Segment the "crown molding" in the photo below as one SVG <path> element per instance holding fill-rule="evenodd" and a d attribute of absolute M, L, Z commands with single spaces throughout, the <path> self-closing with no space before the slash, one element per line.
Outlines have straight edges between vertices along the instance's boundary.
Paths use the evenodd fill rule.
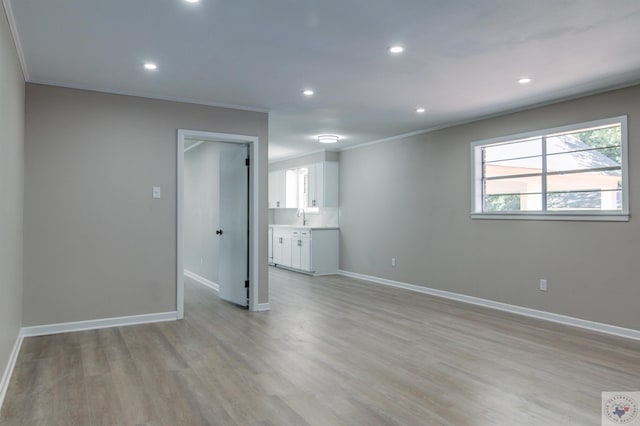
<path fill-rule="evenodd" d="M 10 0 L 2 0 L 2 4 L 3 4 L 10 31 L 13 39 L 19 61 L 25 82 L 29 81 L 29 76 L 21 42 L 20 41 L 16 23 L 14 15 L 11 6 Z"/>
<path fill-rule="evenodd" d="M 145 92 L 141 92 L 133 90 L 118 90 L 106 88 L 98 88 L 82 85 L 71 84 L 45 80 L 32 80 L 28 83 L 64 88 L 89 91 L 110 94 L 126 96 L 130 96 L 149 99 L 175 102 L 215 107 L 232 109 L 251 112 L 268 113 L 268 109 L 212 102 L 195 99 L 160 95 L 156 95 Z"/>

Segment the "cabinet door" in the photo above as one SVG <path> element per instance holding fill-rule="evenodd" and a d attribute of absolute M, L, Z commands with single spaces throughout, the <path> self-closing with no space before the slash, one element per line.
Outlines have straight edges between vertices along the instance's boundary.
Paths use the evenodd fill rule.
<path fill-rule="evenodd" d="M 316 163 L 308 166 L 308 196 L 307 207 L 324 207 L 323 198 L 323 185 L 324 167 L 324 163 Z"/>
<path fill-rule="evenodd" d="M 283 253 L 282 248 L 283 240 L 281 236 L 274 235 L 272 244 L 273 246 L 273 263 L 276 264 L 282 264 Z"/>
<path fill-rule="evenodd" d="M 268 192 L 269 202 L 269 208 L 284 208 L 286 200 L 285 196 L 286 184 L 286 171 L 284 170 L 269 172 Z"/>
<path fill-rule="evenodd" d="M 282 254 L 280 265 L 291 267 L 292 265 L 292 237 L 282 237 L 282 246 L 281 244 Z"/>
<path fill-rule="evenodd" d="M 338 207 L 339 203 L 339 174 L 339 167 L 337 162 L 321 162 L 309 166 L 309 192 L 308 207 Z"/>
<path fill-rule="evenodd" d="M 299 241 L 299 247 L 300 264 L 299 269 L 307 271 L 312 271 L 311 252 L 311 238 L 301 238 Z"/>
<path fill-rule="evenodd" d="M 268 262 L 273 262 L 273 228 L 269 226 L 268 233 Z"/>
<path fill-rule="evenodd" d="M 301 269 L 301 239 L 299 238 L 296 238 L 292 239 L 292 251 L 291 266 L 292 268 Z"/>

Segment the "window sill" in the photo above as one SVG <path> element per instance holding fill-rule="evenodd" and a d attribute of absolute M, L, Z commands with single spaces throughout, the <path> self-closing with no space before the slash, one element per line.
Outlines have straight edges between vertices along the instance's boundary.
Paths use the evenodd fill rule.
<path fill-rule="evenodd" d="M 558 221 L 589 221 L 622 222 L 628 222 L 630 217 L 629 213 L 612 213 L 592 214 L 578 213 L 574 212 L 568 213 L 540 213 L 529 212 L 525 213 L 471 213 L 471 219 L 478 219 L 503 220 L 535 220 Z"/>

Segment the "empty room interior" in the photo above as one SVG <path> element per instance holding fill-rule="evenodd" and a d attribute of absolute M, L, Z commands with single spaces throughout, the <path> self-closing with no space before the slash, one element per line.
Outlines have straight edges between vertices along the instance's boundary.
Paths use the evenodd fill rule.
<path fill-rule="evenodd" d="M 0 19 L 0 425 L 640 425 L 640 189 L 640 57 L 637 53 L 640 4 L 637 0 L 508 1 L 492 0 L 251 1 L 247 0 L 2 0 Z"/>

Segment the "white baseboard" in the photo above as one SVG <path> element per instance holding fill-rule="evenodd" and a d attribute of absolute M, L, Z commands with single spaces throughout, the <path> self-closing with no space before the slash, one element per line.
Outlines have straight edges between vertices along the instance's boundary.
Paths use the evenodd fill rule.
<path fill-rule="evenodd" d="M 200 284 L 209 288 L 215 291 L 219 291 L 219 285 L 191 271 L 185 269 L 184 271 L 184 275 L 192 279 Z"/>
<path fill-rule="evenodd" d="M 22 335 L 26 337 L 46 335 L 88 330 L 142 324 L 177 320 L 177 311 L 169 312 L 157 313 L 129 316 L 82 321 L 52 324 L 27 327 L 22 327 Z"/>
<path fill-rule="evenodd" d="M 640 340 L 640 330 L 630 329 L 616 326 L 548 312 L 490 300 L 411 284 L 387 279 L 343 270 L 339 270 L 339 274 L 344 276 L 372 282 L 388 286 L 405 289 L 421 293 L 481 306 L 516 314 L 562 324 L 590 330 L 636 340 Z"/>
<path fill-rule="evenodd" d="M 270 309 L 270 303 L 258 303 L 256 311 L 258 312 L 265 311 L 269 311 Z"/>
<path fill-rule="evenodd" d="M 24 337 L 22 330 L 21 329 L 16 338 L 16 340 L 0 382 L 0 409 L 2 408 L 3 402 L 11 379 Z"/>

